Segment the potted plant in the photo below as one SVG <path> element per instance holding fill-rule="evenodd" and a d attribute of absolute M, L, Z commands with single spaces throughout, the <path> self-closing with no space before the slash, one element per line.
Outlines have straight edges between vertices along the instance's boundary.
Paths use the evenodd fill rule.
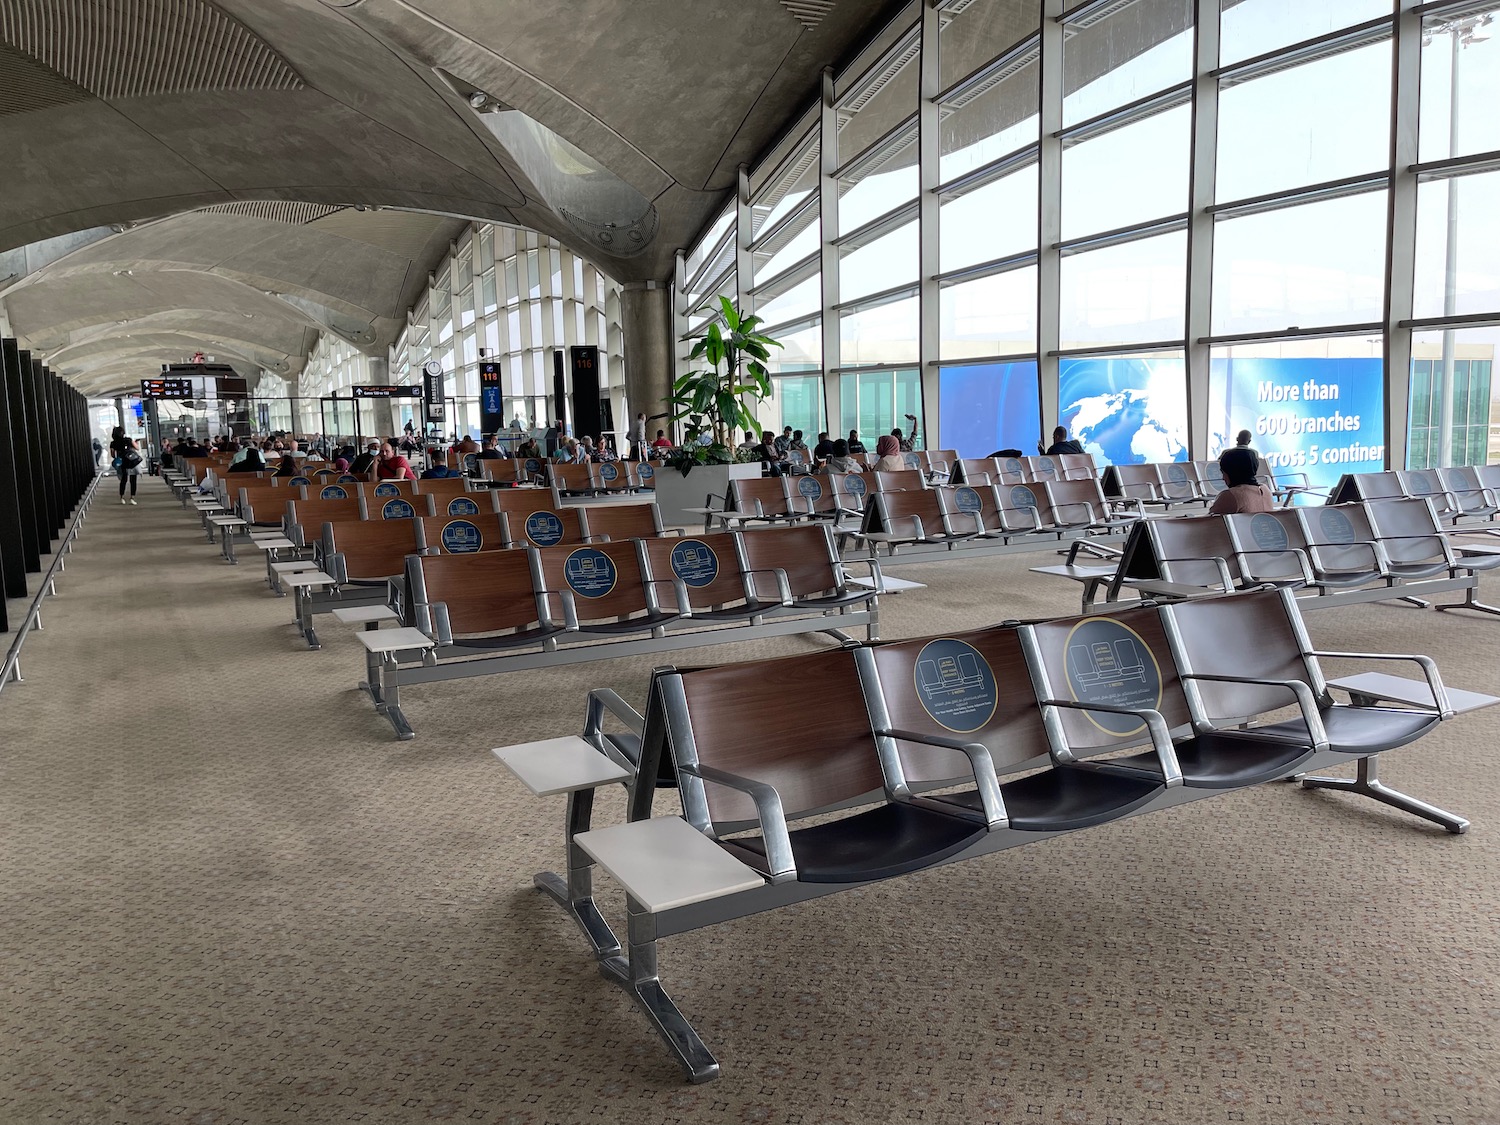
<path fill-rule="evenodd" d="M 744 400 L 747 396 L 759 402 L 772 395 L 770 376 L 765 366 L 771 347 L 781 347 L 781 343 L 757 331 L 761 318 L 742 315 L 727 297 L 719 297 L 724 327 L 717 320 L 710 325 L 706 336 L 692 348 L 690 361 L 707 360 L 708 367 L 690 371 L 675 380 L 671 401 L 674 420 L 684 423 L 685 443 L 670 453 L 666 462 L 686 476 L 697 464 L 734 464 L 733 436 L 738 430 L 758 430 L 758 420 Z M 701 440 L 706 433 L 712 439 L 706 443 Z"/>

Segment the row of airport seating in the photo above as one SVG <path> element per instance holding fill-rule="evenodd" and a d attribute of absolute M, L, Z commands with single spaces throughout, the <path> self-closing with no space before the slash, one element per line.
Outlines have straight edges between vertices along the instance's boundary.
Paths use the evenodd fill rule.
<path fill-rule="evenodd" d="M 1293 587 L 1309 609 L 1394 598 L 1425 605 L 1424 594 L 1464 590 L 1465 601 L 1436 608 L 1500 612 L 1476 599 L 1478 573 L 1500 567 L 1500 546 L 1465 543 L 1443 523 L 1429 498 L 1399 497 L 1361 502 L 1282 509 L 1261 513 L 1144 520 L 1133 526 L 1117 560 L 1099 566 L 1069 564 L 1032 568 L 1036 572 L 1070 578 L 1084 584 L 1083 607 L 1087 613 L 1102 589 L 1107 603 L 1129 596 L 1172 598 L 1272 585 Z"/>
<path fill-rule="evenodd" d="M 582 738 L 558 738 L 494 752 L 536 794 L 568 793 L 564 874 L 542 873 L 535 881 L 580 924 L 605 975 L 623 987 L 650 1018 L 692 1081 L 715 1078 L 718 1062 L 660 985 L 657 942 L 663 937 L 947 863 L 1282 778 L 1301 777 L 1305 786 L 1355 791 L 1462 833 L 1468 822 L 1380 784 L 1376 756 L 1419 739 L 1456 711 L 1498 701 L 1447 689 L 1432 661 L 1422 656 L 1320 652 L 1310 642 L 1290 590 L 1274 589 L 1169 605 L 1119 608 L 1110 612 L 718 667 L 656 670 L 642 716 L 609 691 L 591 692 Z M 595 901 L 592 877 L 597 865 L 626 890 L 628 937 L 623 947 Z M 1419 680 L 1370 673 L 1330 683 L 1319 659 L 1360 657 L 1415 666 Z M 594 830 L 590 817 L 596 789 L 617 783 L 627 788 L 628 823 Z M 654 814 L 660 784 L 676 784 L 682 813 Z M 1358 778 L 1308 778 L 1307 771 L 1358 762 Z M 768 720 L 797 715 L 796 738 L 767 737 Z M 1336 702 L 1333 688 L 1348 690 L 1351 702 Z"/>
<path fill-rule="evenodd" d="M 1446 468 L 1349 474 L 1342 477 L 1331 494 L 1331 502 L 1342 502 L 1410 497 L 1425 497 L 1431 501 L 1440 518 L 1450 522 L 1495 521 L 1500 512 L 1500 464 Z"/>
<path fill-rule="evenodd" d="M 803 525 L 690 537 L 648 537 L 563 546 L 405 556 L 400 628 L 362 635 L 368 651 L 365 685 L 377 706 L 403 740 L 414 735 L 401 703 L 400 688 L 414 684 L 817 631 L 848 641 L 846 629 L 862 626 L 869 640 L 878 637 L 878 600 L 874 581 L 854 582 L 838 557 L 826 526 Z M 342 531 L 330 525 L 334 541 Z"/>

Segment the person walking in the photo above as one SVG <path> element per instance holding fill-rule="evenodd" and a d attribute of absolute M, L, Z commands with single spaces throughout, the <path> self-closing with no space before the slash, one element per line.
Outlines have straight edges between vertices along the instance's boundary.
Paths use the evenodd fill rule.
<path fill-rule="evenodd" d="M 96 435 L 92 440 L 92 449 L 96 468 L 96 472 L 101 466 L 101 462 L 103 450 L 103 446 Z"/>
<path fill-rule="evenodd" d="M 119 477 L 119 488 L 120 504 L 137 505 L 136 497 L 138 481 L 138 469 L 142 459 L 134 441 L 125 435 L 122 427 L 117 426 L 113 430 L 110 449 L 113 456 L 112 465 Z M 128 501 L 126 496 L 127 482 L 129 490 Z"/>

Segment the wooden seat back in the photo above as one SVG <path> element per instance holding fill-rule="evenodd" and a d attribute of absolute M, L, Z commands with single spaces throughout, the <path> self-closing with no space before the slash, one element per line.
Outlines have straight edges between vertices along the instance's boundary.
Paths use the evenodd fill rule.
<path fill-rule="evenodd" d="M 1222 573 L 1216 560 L 1223 560 L 1231 579 L 1236 583 L 1241 579 L 1235 548 L 1222 518 L 1217 516 L 1199 516 L 1183 518 L 1145 520 L 1161 579 L 1197 586 L 1217 587 L 1222 585 Z"/>
<path fill-rule="evenodd" d="M 531 545 L 537 547 L 546 547 L 583 543 L 585 536 L 580 507 L 554 508 L 547 504 L 548 495 L 544 492 L 535 492 L 531 503 L 521 508 L 505 510 L 512 543 L 516 545 Z"/>
<path fill-rule="evenodd" d="M 1104 489 L 1107 495 L 1151 501 L 1157 501 L 1161 499 L 1160 479 L 1154 465 L 1138 464 L 1117 464 L 1108 466 L 1104 473 Z"/>
<path fill-rule="evenodd" d="M 438 478 L 420 479 L 413 483 L 413 492 L 418 495 L 429 494 L 434 496 L 440 510 L 446 501 L 454 496 L 466 494 L 469 490 L 467 479 L 460 477 L 453 478 Z"/>
<path fill-rule="evenodd" d="M 663 535 L 663 530 L 660 512 L 656 503 L 614 503 L 591 505 L 580 509 L 584 537 L 594 542 L 624 540 Z"/>
<path fill-rule="evenodd" d="M 1062 454 L 1056 456 L 1061 478 L 1067 480 L 1097 479 L 1099 475 L 1097 464 L 1091 455 L 1085 453 L 1081 454 Z"/>
<path fill-rule="evenodd" d="M 1236 556 L 1236 567 L 1246 581 L 1292 582 L 1303 577 L 1302 559 L 1312 562 L 1307 550 L 1308 546 L 1295 512 L 1287 509 L 1280 509 L 1275 511 L 1249 514 L 1233 514 L 1222 517 Z"/>
<path fill-rule="evenodd" d="M 1176 664 L 1183 672 L 1282 681 L 1297 680 L 1309 685 L 1320 699 L 1326 698 L 1326 686 L 1316 662 L 1291 590 L 1283 589 L 1249 592 L 1229 597 L 1196 599 L 1165 606 L 1160 611 L 1171 640 Z M 1186 689 L 1194 698 L 1201 718 L 1239 721 L 1291 706 L 1295 701 L 1286 689 L 1253 684 L 1187 680 Z"/>
<path fill-rule="evenodd" d="M 1379 564 L 1372 542 L 1376 537 L 1363 506 L 1357 502 L 1295 509 L 1304 541 L 1316 550 L 1317 565 L 1330 570 L 1360 570 L 1379 569 Z"/>
<path fill-rule="evenodd" d="M 950 519 L 942 498 L 935 489 L 923 489 L 875 493 L 873 501 L 881 529 L 888 534 L 916 539 L 939 539 L 949 535 Z M 971 532 L 980 530 L 973 517 L 954 513 L 954 520 L 961 530 Z"/>
<path fill-rule="evenodd" d="M 1228 487 L 1215 460 L 1187 462 L 1187 470 L 1199 494 L 1204 497 L 1211 499 Z"/>
<path fill-rule="evenodd" d="M 629 462 L 605 462 L 589 465 L 592 489 L 597 492 L 628 492 L 634 487 L 631 480 Z"/>
<path fill-rule="evenodd" d="M 980 743 L 989 750 L 998 774 L 1037 764 L 1048 753 L 1048 743 L 1018 635 L 1014 628 L 994 627 L 962 633 L 868 646 L 860 654 L 875 726 Z M 909 783 L 972 783 L 973 773 L 967 757 L 960 752 L 895 741 L 902 776 Z"/>
<path fill-rule="evenodd" d="M 543 462 L 539 459 L 530 459 L 536 467 L 528 472 L 525 462 L 512 458 L 487 459 L 482 457 L 476 461 L 481 479 L 513 484 L 529 481 L 532 477 L 541 473 Z"/>
<path fill-rule="evenodd" d="M 833 496 L 833 504 L 842 510 L 857 513 L 861 511 L 871 490 L 865 473 L 828 473 L 823 478 Z"/>
<path fill-rule="evenodd" d="M 924 472 L 946 474 L 950 477 L 954 475 L 959 458 L 956 450 L 929 450 L 915 451 L 920 467 Z"/>
<path fill-rule="evenodd" d="M 681 581 L 686 591 L 690 609 L 707 610 L 745 602 L 747 593 L 734 538 L 728 532 L 683 538 L 674 537 L 642 538 L 637 543 L 655 599 L 664 606 L 675 606 L 673 578 Z"/>
<path fill-rule="evenodd" d="M 649 462 L 627 462 L 632 486 L 638 490 L 654 490 L 656 486 L 656 475 L 659 467 Z"/>
<path fill-rule="evenodd" d="M 1058 456 L 1041 455 L 1021 459 L 1027 483 L 1045 483 L 1063 479 Z"/>
<path fill-rule="evenodd" d="M 860 474 L 836 474 L 841 481 L 832 481 L 828 475 L 804 474 L 787 479 L 791 508 L 795 512 L 812 516 L 824 516 L 857 511 L 860 505 L 847 494 L 847 476 Z M 838 489 L 839 482 L 844 482 L 846 491 L 841 494 Z"/>
<path fill-rule="evenodd" d="M 1454 557 L 1441 523 L 1430 499 L 1425 496 L 1369 501 L 1363 505 L 1371 528 L 1392 564 L 1454 564 Z"/>
<path fill-rule="evenodd" d="M 530 552 L 518 550 L 453 554 L 414 556 L 407 559 L 408 590 L 418 627 L 430 632 L 433 626 L 431 607 L 440 604 L 446 608 L 447 626 L 454 638 L 527 628 L 540 622 Z"/>
<path fill-rule="evenodd" d="M 815 523 L 760 529 L 738 533 L 737 540 L 741 568 L 750 574 L 754 590 L 761 599 L 774 601 L 779 598 L 776 584 L 769 572 L 776 569 L 784 572 L 793 597 L 809 597 L 844 588 L 844 575 L 827 524 Z"/>
<path fill-rule="evenodd" d="M 453 516 L 469 516 L 497 513 L 501 510 L 497 501 L 498 491 L 489 489 L 459 492 L 450 495 L 434 494 L 433 499 L 438 515 Z"/>
<path fill-rule="evenodd" d="M 646 595 L 645 578 L 635 543 L 627 541 L 538 548 L 533 551 L 544 600 L 553 623 L 562 623 L 565 618 L 561 596 L 563 591 L 571 591 L 575 614 L 579 623 L 608 621 L 644 612 L 651 608 Z"/>
<path fill-rule="evenodd" d="M 290 499 L 285 502 L 284 527 L 289 537 L 300 546 L 310 545 L 321 533 L 322 525 L 326 523 L 367 519 L 363 498 L 356 496 L 345 499 Z"/>
<path fill-rule="evenodd" d="M 593 466 L 587 463 L 569 463 L 551 462 L 548 467 L 550 484 L 561 493 L 588 493 L 595 490 L 592 473 Z"/>
<path fill-rule="evenodd" d="M 366 519 L 405 519 L 436 514 L 437 509 L 434 495 L 410 493 L 400 495 L 376 494 L 383 485 L 378 485 L 365 494 Z"/>
<path fill-rule="evenodd" d="M 1192 720 L 1162 620 L 1153 606 L 1029 624 L 1020 627 L 1021 642 L 1027 651 L 1038 701 L 1062 700 L 1160 712 L 1169 729 L 1189 728 Z M 1150 741 L 1144 719 L 1135 716 L 1057 707 L 1048 709 L 1067 748 L 1087 754 L 1109 751 Z"/>
<path fill-rule="evenodd" d="M 512 538 L 508 521 L 504 514 L 488 512 L 477 514 L 442 514 L 417 518 L 415 522 L 420 529 L 421 545 L 428 553 L 460 554 L 507 549 L 515 545 Z"/>
<path fill-rule="evenodd" d="M 962 484 L 934 488 L 949 518 L 950 527 L 959 532 L 975 531 L 973 519 L 976 514 L 985 532 L 1031 530 L 1030 520 L 1018 525 L 1004 509 L 999 498 L 1000 489 L 991 484 Z"/>
<path fill-rule="evenodd" d="M 1201 499 L 1204 494 L 1199 489 L 1190 465 L 1186 462 L 1165 462 L 1151 466 L 1156 470 L 1161 495 L 1163 499 L 1175 501 L 1191 501 Z"/>
<path fill-rule="evenodd" d="M 281 526 L 285 511 L 285 504 L 288 499 L 304 500 L 308 498 L 308 490 L 304 488 L 289 489 L 272 487 L 268 481 L 241 481 L 236 477 L 227 477 L 226 481 L 227 501 L 237 514 L 251 523 L 263 526 Z"/>
<path fill-rule="evenodd" d="M 1349 478 L 1357 492 L 1357 499 L 1367 500 L 1406 497 L 1408 494 L 1402 483 L 1402 474 L 1394 471 L 1385 472 L 1349 474 Z"/>
<path fill-rule="evenodd" d="M 787 478 L 783 476 L 768 477 L 736 478 L 730 481 L 725 510 L 769 517 L 788 515 L 793 511 L 788 494 Z"/>
<path fill-rule="evenodd" d="M 362 493 L 366 498 L 372 510 L 378 501 L 395 497 L 410 498 L 418 494 L 417 481 L 402 479 L 393 479 L 375 482 L 364 482 L 361 486 Z"/>
<path fill-rule="evenodd" d="M 873 491 L 880 492 L 926 489 L 927 485 L 925 474 L 917 468 L 897 471 L 876 471 L 868 474 Z"/>
<path fill-rule="evenodd" d="M 1108 520 L 1111 514 L 1098 480 L 1094 478 L 1050 481 L 1040 486 L 1041 499 L 1045 506 L 1043 513 L 1044 521 L 1066 527 L 1086 526 Z M 1037 493 L 1037 486 L 1032 486 L 1032 491 Z"/>
<path fill-rule="evenodd" d="M 966 458 L 957 460 L 955 474 L 949 483 L 961 483 L 973 486 L 991 485 L 999 482 L 1001 475 L 998 459 L 992 458 Z"/>
<path fill-rule="evenodd" d="M 325 567 L 334 566 L 329 572 L 342 581 L 367 582 L 401 577 L 404 573 L 404 560 L 409 555 L 419 553 L 422 547 L 421 531 L 415 520 L 342 520 L 324 522 L 321 531 L 321 559 Z M 341 561 L 333 563 L 335 555 Z"/>
<path fill-rule="evenodd" d="M 841 649 L 676 673 L 662 685 L 672 717 L 672 745 L 679 758 L 773 785 L 789 820 L 882 791 L 884 780 L 853 651 Z M 704 819 L 711 825 L 754 820 L 754 804 L 740 792 L 684 776 L 682 796 L 691 820 Z M 795 738 L 777 731 L 777 716 L 797 715 Z"/>

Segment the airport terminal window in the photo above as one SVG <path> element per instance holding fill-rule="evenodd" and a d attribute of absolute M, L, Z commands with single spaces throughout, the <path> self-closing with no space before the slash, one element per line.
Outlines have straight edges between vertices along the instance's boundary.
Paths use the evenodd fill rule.
<path fill-rule="evenodd" d="M 918 223 L 912 221 L 887 234 L 883 234 L 869 243 L 847 252 L 840 251 L 840 297 L 845 302 L 870 294 L 881 292 L 916 280 L 918 273 Z"/>
<path fill-rule="evenodd" d="M 918 299 L 914 294 L 841 312 L 840 319 L 841 365 L 856 366 L 869 364 L 916 363 L 918 355 Z"/>
<path fill-rule="evenodd" d="M 1059 421 L 1100 465 L 1179 461 L 1188 459 L 1185 359 L 1180 351 L 1123 355 L 1063 357 L 1059 369 Z"/>
<path fill-rule="evenodd" d="M 1414 317 L 1432 317 L 1500 310 L 1500 171 L 1434 180 L 1419 185 L 1418 198 Z M 1454 237 L 1449 243 L 1450 207 L 1455 224 Z"/>
<path fill-rule="evenodd" d="M 1303 0 L 1222 0 L 1220 62 L 1225 65 L 1256 57 L 1287 46 L 1372 20 L 1391 16 L 1391 0 L 1341 0 L 1325 3 L 1307 3 Z"/>
<path fill-rule="evenodd" d="M 861 442 L 873 453 L 876 439 L 897 427 L 909 434 L 910 425 L 906 418 L 907 413 L 921 417 L 919 376 L 915 369 L 903 369 L 852 373 L 846 372 L 840 375 L 841 401 L 840 436 L 846 437 L 851 429 L 859 430 Z M 924 438 L 918 446 L 931 446 Z"/>
<path fill-rule="evenodd" d="M 810 448 L 816 443 L 816 435 L 826 427 L 823 418 L 823 381 L 821 375 L 779 376 L 772 379 L 775 391 L 772 402 L 777 410 L 772 426 L 778 434 L 786 426 L 802 430 Z"/>
<path fill-rule="evenodd" d="M 1081 400 L 1114 401 L 1129 413 L 1127 443 L 1111 430 L 1104 455 L 1137 457 L 1137 446 L 1186 457 L 1187 425 L 1176 420 L 1190 369 L 1227 411 L 1221 376 L 1270 363 L 1366 364 L 1407 333 L 1425 339 L 1423 319 L 1453 316 L 1457 333 L 1500 312 L 1500 176 L 1484 155 L 1500 149 L 1500 49 L 1491 38 L 1500 1 L 1425 4 L 1421 28 L 1395 20 L 1390 0 L 1310 4 L 1297 0 L 1125 0 L 1104 4 L 1065 3 L 1062 80 L 1050 91 L 1063 124 L 1061 151 L 1038 144 L 1042 21 L 1038 0 L 938 0 L 934 17 L 914 24 L 921 5 L 912 2 L 835 81 L 831 111 L 814 102 L 749 176 L 756 293 L 735 272 L 735 210 L 721 211 L 683 261 L 692 292 L 677 295 L 678 333 L 701 332 L 713 313 L 707 289 L 719 290 L 823 344 L 814 324 L 826 303 L 839 308 L 836 338 L 804 354 L 838 381 L 841 421 L 852 423 L 895 369 L 927 379 L 929 402 L 961 410 L 955 387 L 981 388 L 979 369 L 1035 363 L 1041 421 L 1062 420 Z M 1194 83 L 1194 13 L 1220 20 L 1222 74 L 1207 60 L 1197 78 L 1218 78 L 1218 135 L 1195 156 L 1213 162 L 1213 255 L 1187 259 L 1192 160 L 1193 96 L 1213 93 L 1211 82 Z M 1416 349 L 1412 380 L 1429 379 L 1427 397 L 1392 413 L 1364 410 L 1350 445 L 1385 446 L 1387 425 L 1404 427 L 1414 459 L 1433 446 L 1432 377 L 1419 363 L 1441 358 Z M 923 50 L 938 54 L 936 167 L 921 167 L 917 127 Z M 1397 35 L 1421 34 L 1420 95 L 1393 105 L 1392 61 Z M 816 205 L 818 145 L 837 143 L 837 225 Z M 1415 220 L 1386 215 L 1389 180 L 1417 179 Z M 1401 140 L 1418 131 L 1419 165 L 1391 168 L 1393 114 Z M 1468 458 L 1481 443 L 1456 419 L 1454 434 L 1436 446 Z M 817 252 L 836 228 L 839 276 L 823 277 Z M 1222 410 L 1195 438 L 1194 456 L 1214 454 Z M 1457 359 L 1492 363 L 1495 340 L 1474 338 Z M 935 227 L 923 231 L 917 203 L 924 189 L 937 195 Z M 1410 258 L 1416 271 L 1387 291 L 1386 263 Z M 1096 377 L 1106 380 L 1108 394 L 1056 394 Z M 938 246 L 934 277 L 921 277 L 920 247 Z M 1207 307 L 1210 314 L 1189 340 L 1186 312 Z M 1043 216 L 1056 213 L 1061 229 L 1039 246 Z M 808 211 L 780 232 L 775 223 L 806 205 Z M 1410 313 L 1399 307 L 1407 281 L 1414 283 Z M 1399 326 L 1383 329 L 1391 298 Z M 1037 338 L 1052 322 L 1056 311 L 1057 339 Z"/>
<path fill-rule="evenodd" d="M 1063 63 L 1063 125 L 1067 127 L 1187 80 L 1192 73 L 1192 0 L 1136 0 L 1122 7 L 1107 4 L 1100 14 L 1086 11 L 1080 19 L 1067 24 Z"/>
<path fill-rule="evenodd" d="M 1186 233 L 1178 231 L 1063 257 L 1061 265 L 1061 338 L 1064 348 L 1165 341 L 1182 338 L 1186 281 Z"/>
<path fill-rule="evenodd" d="M 1064 240 L 1127 227 L 1143 221 L 1186 212 L 1188 200 L 1191 107 L 1183 105 L 1066 147 L 1062 159 L 1062 236 Z M 1117 170 L 1129 166 L 1132 174 L 1121 177 Z M 1148 161 L 1139 159 L 1141 153 L 1150 153 Z"/>
<path fill-rule="evenodd" d="M 1037 240 L 1036 214 L 1039 170 L 1034 162 L 1004 177 L 942 203 L 940 230 L 940 270 L 945 272 L 1003 258 L 1035 248 Z"/>
<path fill-rule="evenodd" d="M 770 335 L 781 343 L 783 347 L 770 349 L 771 358 L 766 367 L 774 373 L 786 373 L 821 369 L 821 321 L 815 318 L 811 322 L 784 330 L 779 329 L 771 323 L 763 326 Z"/>
<path fill-rule="evenodd" d="M 962 458 L 982 458 L 1002 449 L 1019 449 L 1029 454 L 1041 431 L 1039 386 L 1035 359 L 1010 362 L 943 367 L 939 372 L 940 434 L 935 447 L 956 450 Z"/>
<path fill-rule="evenodd" d="M 1231 201 L 1382 170 L 1389 158 L 1391 43 L 1388 39 L 1351 51 L 1342 52 L 1223 89 L 1220 96 L 1216 193 L 1219 201 Z"/>
<path fill-rule="evenodd" d="M 1220 347 L 1211 350 L 1210 455 L 1233 444 L 1236 432 L 1250 429 L 1254 444 L 1272 471 L 1305 474 L 1314 489 L 1327 492 L 1344 473 L 1378 471 L 1384 468 L 1384 378 L 1379 337 L 1358 336 L 1302 339 Z"/>
<path fill-rule="evenodd" d="M 1408 467 L 1421 468 L 1439 465 L 1442 447 L 1443 397 L 1452 371 L 1452 422 L 1449 464 L 1485 464 L 1500 460 L 1500 386 L 1493 378 L 1495 348 L 1500 342 L 1500 327 L 1484 327 L 1414 333 L 1408 449 Z"/>
<path fill-rule="evenodd" d="M 1213 332 L 1220 335 L 1375 322 L 1382 316 L 1387 192 L 1383 190 L 1224 220 L 1216 224 L 1213 278 Z"/>
<path fill-rule="evenodd" d="M 1493 111 L 1500 102 L 1500 39 L 1500 2 L 1479 7 L 1465 4 L 1454 17 L 1435 14 L 1424 21 L 1421 66 L 1421 90 L 1419 159 L 1424 162 L 1500 150 L 1500 116 Z"/>
<path fill-rule="evenodd" d="M 941 357 L 945 360 L 1034 353 L 1036 349 L 1037 270 L 1034 264 L 940 288 Z"/>

